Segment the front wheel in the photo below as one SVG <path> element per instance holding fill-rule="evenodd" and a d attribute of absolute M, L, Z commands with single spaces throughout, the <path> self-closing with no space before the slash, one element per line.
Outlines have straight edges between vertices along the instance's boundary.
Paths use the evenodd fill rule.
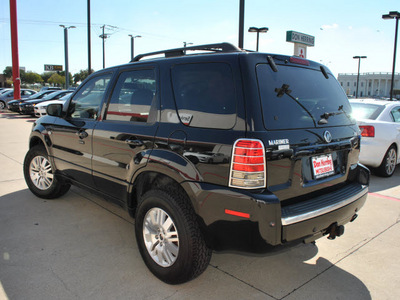
<path fill-rule="evenodd" d="M 376 169 L 376 173 L 381 176 L 384 177 L 388 177 L 392 176 L 395 170 L 396 165 L 397 161 L 397 155 L 396 150 L 394 146 L 391 146 L 386 153 L 380 166 Z"/>
<path fill-rule="evenodd" d="M 212 253 L 205 243 L 192 208 L 182 193 L 178 191 L 171 193 L 160 190 L 152 190 L 144 194 L 137 208 L 135 222 L 135 229 L 136 237 L 140 252 L 144 261 L 151 272 L 162 281 L 171 284 L 177 284 L 189 281 L 200 275 L 207 267 L 211 258 Z"/>
<path fill-rule="evenodd" d="M 60 197 L 68 191 L 71 185 L 62 181 L 54 174 L 53 169 L 46 150 L 43 146 L 33 146 L 28 152 L 25 157 L 24 164 L 24 176 L 27 184 L 32 193 L 39 197 L 49 199 Z"/>
<path fill-rule="evenodd" d="M 6 107 L 6 106 L 5 102 L 1 101 L 0 102 L 0 109 L 5 109 Z"/>

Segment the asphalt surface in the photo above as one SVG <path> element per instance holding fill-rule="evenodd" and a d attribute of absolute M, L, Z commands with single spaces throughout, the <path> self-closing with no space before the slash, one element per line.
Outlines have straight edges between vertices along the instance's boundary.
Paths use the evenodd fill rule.
<path fill-rule="evenodd" d="M 348 224 L 343 236 L 332 241 L 325 238 L 318 239 L 316 244 L 299 245 L 280 252 L 257 256 L 238 253 L 214 253 L 208 268 L 200 277 L 188 283 L 174 286 L 165 284 L 153 276 L 147 269 L 140 256 L 135 239 L 133 226 L 134 222 L 125 211 L 86 191 L 74 187 L 64 196 L 56 200 L 46 200 L 35 197 L 27 188 L 22 173 L 23 160 L 28 147 L 28 138 L 34 119 L 0 110 L 0 160 L 1 164 L 0 181 L 0 299 L 228 299 L 400 299 L 400 262 L 399 258 L 400 238 L 400 167 L 391 178 L 372 177 L 368 199 L 355 222 Z"/>

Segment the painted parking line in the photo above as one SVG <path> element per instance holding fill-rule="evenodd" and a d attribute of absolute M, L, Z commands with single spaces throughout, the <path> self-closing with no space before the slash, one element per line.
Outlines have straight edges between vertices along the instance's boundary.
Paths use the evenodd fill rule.
<path fill-rule="evenodd" d="M 396 201 L 400 202 L 400 199 L 398 198 L 387 196 L 376 193 L 367 193 L 372 196 L 386 199 L 394 201 Z"/>

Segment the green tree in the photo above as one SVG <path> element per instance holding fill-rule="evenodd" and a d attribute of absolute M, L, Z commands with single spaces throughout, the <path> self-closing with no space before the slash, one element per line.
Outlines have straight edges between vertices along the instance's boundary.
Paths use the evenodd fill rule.
<path fill-rule="evenodd" d="M 42 77 L 38 74 L 33 72 L 26 72 L 24 76 L 24 83 L 31 83 L 29 84 L 38 83 L 42 83 L 43 81 Z"/>
<path fill-rule="evenodd" d="M 69 71 L 69 82 L 72 83 L 73 81 L 73 77 L 71 73 Z M 57 73 L 65 78 L 65 71 L 61 71 L 59 72 Z"/>
<path fill-rule="evenodd" d="M 47 82 L 54 85 L 61 85 L 65 84 L 65 77 L 60 75 L 56 73 L 54 73 L 48 80 Z"/>
<path fill-rule="evenodd" d="M 12 75 L 13 71 L 12 73 L 12 67 L 6 67 L 3 72 L 3 76 L 4 74 L 6 78 L 11 78 L 11 80 L 13 76 Z M 23 80 L 23 79 L 25 75 L 25 71 L 22 69 L 20 69 L 20 77 L 22 82 Z"/>
<path fill-rule="evenodd" d="M 54 72 L 45 72 L 41 74 L 41 76 L 45 83 L 47 83 L 50 77 L 54 74 L 56 73 Z"/>
<path fill-rule="evenodd" d="M 6 67 L 3 72 L 3 76 L 4 74 L 6 78 L 12 78 L 12 68 L 10 67 Z"/>
<path fill-rule="evenodd" d="M 80 70 L 79 73 L 74 74 L 73 77 L 74 83 L 77 84 L 79 82 L 81 82 L 88 77 L 88 70 Z M 91 70 L 91 73 L 95 72 L 93 71 L 95 70 Z"/>

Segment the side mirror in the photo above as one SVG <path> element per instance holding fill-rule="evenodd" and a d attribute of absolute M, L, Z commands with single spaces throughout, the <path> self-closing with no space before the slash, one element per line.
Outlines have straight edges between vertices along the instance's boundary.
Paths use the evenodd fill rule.
<path fill-rule="evenodd" d="M 51 104 L 47 106 L 46 111 L 49 116 L 61 117 L 62 115 L 63 108 L 63 104 Z"/>

